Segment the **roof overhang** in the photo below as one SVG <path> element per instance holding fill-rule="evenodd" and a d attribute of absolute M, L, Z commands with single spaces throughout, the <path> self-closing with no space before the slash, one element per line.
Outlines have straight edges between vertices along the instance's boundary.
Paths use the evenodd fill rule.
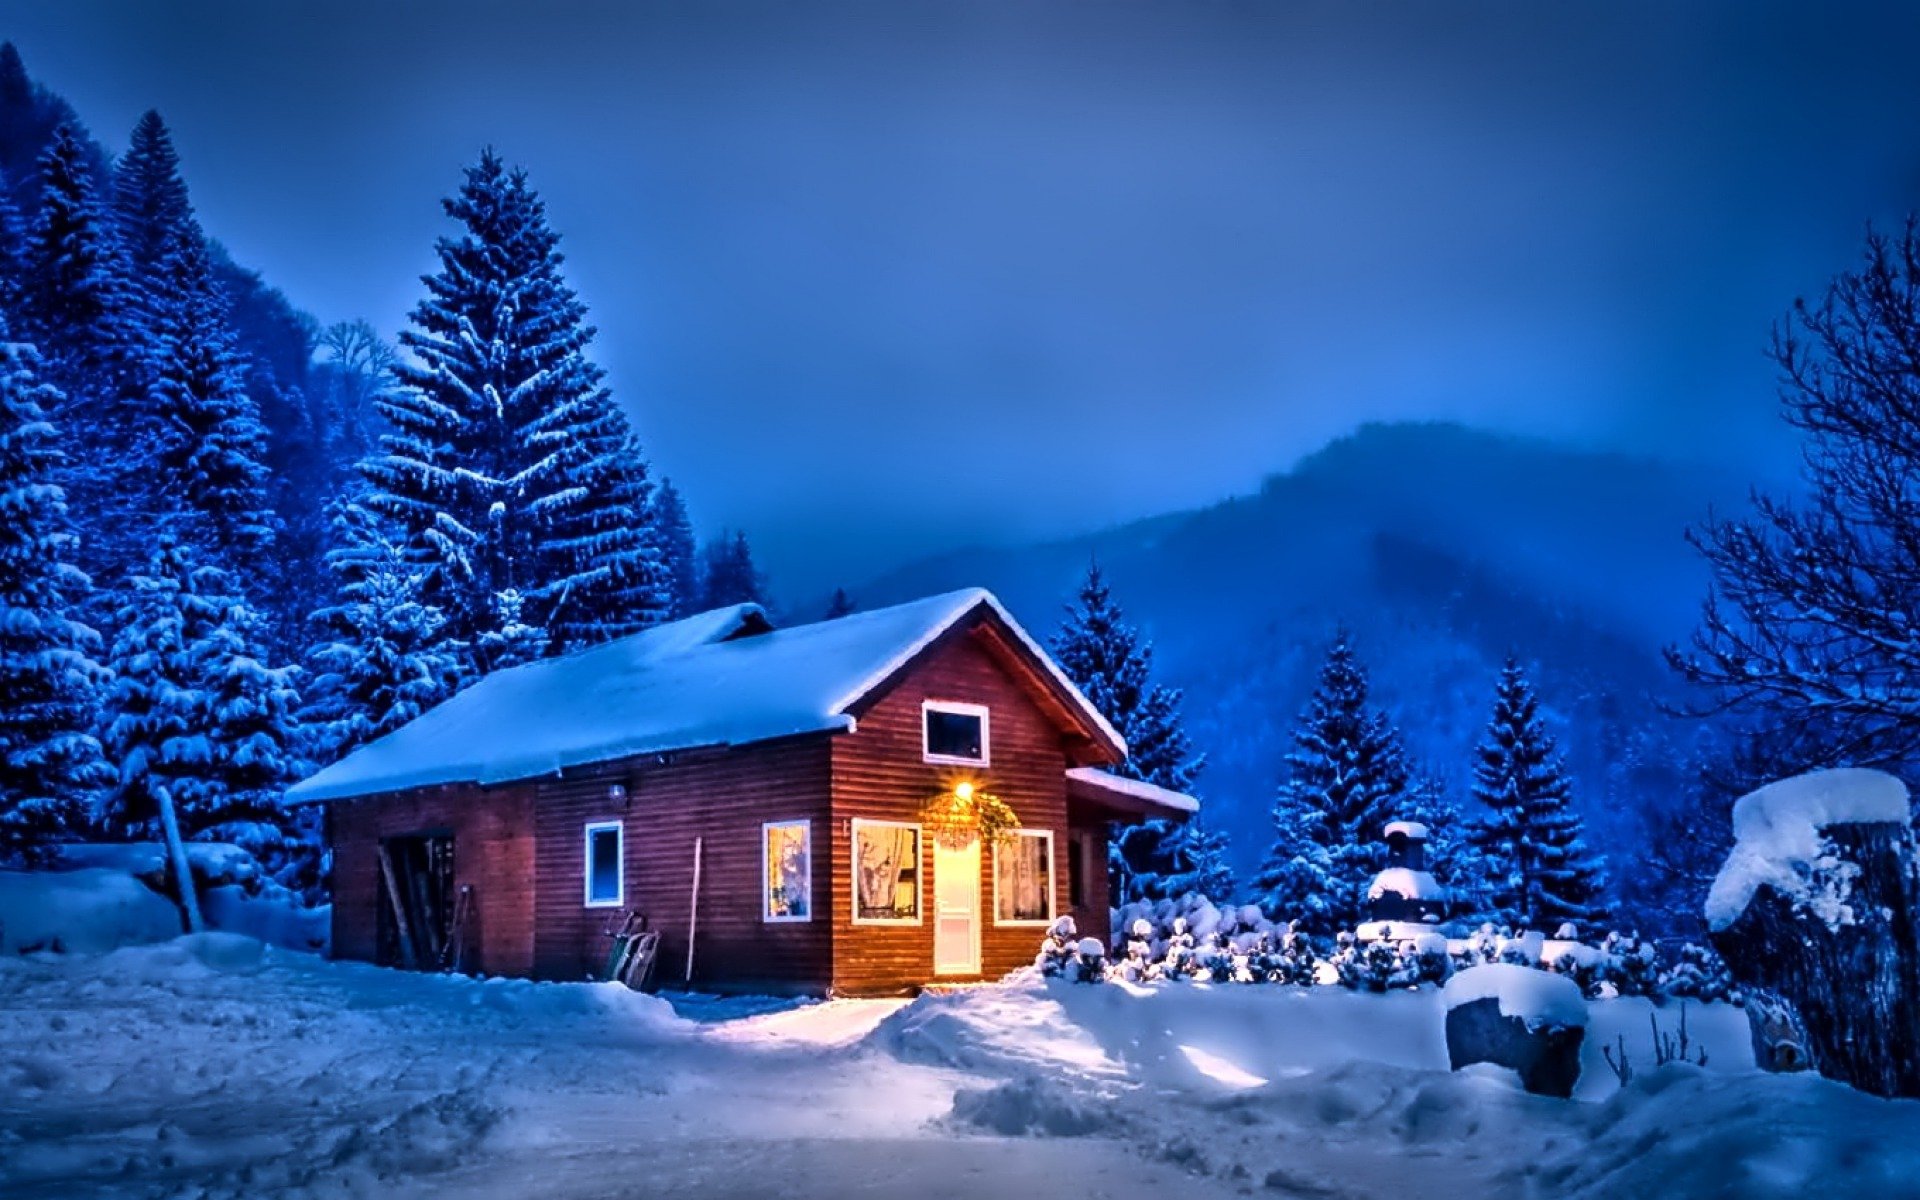
<path fill-rule="evenodd" d="M 1070 804 L 1099 809 L 1117 819 L 1162 819 L 1183 820 L 1198 813 L 1199 803 L 1194 797 L 1149 783 L 1125 778 L 1097 768 L 1077 767 L 1066 771 L 1067 796 Z"/>

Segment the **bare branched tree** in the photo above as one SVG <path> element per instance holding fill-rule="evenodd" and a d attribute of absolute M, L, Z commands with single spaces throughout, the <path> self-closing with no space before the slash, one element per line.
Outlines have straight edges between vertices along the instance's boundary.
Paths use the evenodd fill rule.
<path fill-rule="evenodd" d="M 1781 370 L 1783 411 L 1788 422 L 1805 435 L 1804 463 L 1810 498 L 1799 504 L 1756 493 L 1753 515 L 1735 519 L 1712 518 L 1689 536 L 1713 569 L 1714 583 L 1691 647 L 1669 649 L 1670 662 L 1688 678 L 1710 689 L 1718 708 L 1765 714 L 1816 730 L 1834 760 L 1890 764 L 1907 760 L 1920 745 L 1920 235 L 1912 218 L 1897 239 L 1870 232 L 1862 264 L 1838 277 L 1817 306 L 1800 301 L 1774 336 L 1770 354 Z"/>

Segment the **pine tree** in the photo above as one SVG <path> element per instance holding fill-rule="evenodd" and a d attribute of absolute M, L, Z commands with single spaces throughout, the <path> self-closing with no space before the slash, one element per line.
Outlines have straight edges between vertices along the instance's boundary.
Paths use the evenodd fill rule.
<path fill-rule="evenodd" d="M 743 603 L 766 604 L 764 580 L 754 562 L 745 532 L 735 531 L 708 543 L 705 548 L 699 609 L 703 611 Z"/>
<path fill-rule="evenodd" d="M 849 615 L 856 611 L 856 606 L 844 588 L 836 588 L 834 593 L 824 614 L 824 619 L 832 620 Z"/>
<path fill-rule="evenodd" d="M 217 567 L 197 565 L 192 547 L 167 534 L 160 536 L 144 573 L 130 577 L 121 599 L 111 660 L 115 680 L 106 708 L 104 746 L 120 772 L 109 810 L 110 820 L 125 832 L 143 832 L 157 814 L 161 800 L 170 801 L 184 837 L 237 842 L 271 860 L 285 855 L 288 820 L 278 797 L 300 770 L 291 748 L 297 699 L 291 668 L 268 668 L 258 642 L 259 617 L 231 590 L 229 577 Z"/>
<path fill-rule="evenodd" d="M 1302 919 L 1313 932 L 1327 933 L 1350 928 L 1363 918 L 1366 888 L 1385 861 L 1384 828 L 1405 804 L 1410 781 L 1400 736 L 1384 713 L 1370 706 L 1368 679 L 1343 629 L 1330 648 L 1313 695 L 1294 733 L 1295 748 L 1287 759 L 1288 774 L 1273 808 L 1276 839 L 1256 882 L 1262 907 L 1277 919 Z"/>
<path fill-rule="evenodd" d="M 313 615 L 324 636 L 308 653 L 309 681 L 304 691 L 308 706 L 301 716 L 309 757 L 323 765 L 413 719 L 453 693 L 458 655 L 438 639 L 445 617 L 418 598 L 423 569 L 408 560 L 401 543 L 365 508 L 350 501 L 336 505 L 332 523 L 336 543 L 326 562 L 337 583 L 336 602 Z"/>
<path fill-rule="evenodd" d="M 128 325 L 128 285 L 112 225 L 98 192 L 87 146 L 76 128 L 62 125 L 40 159 L 41 206 L 25 241 L 20 335 L 40 348 L 48 380 L 65 391 L 66 408 L 78 411 L 92 425 L 105 426 L 111 423 L 110 404 L 129 393 L 135 353 Z"/>
<path fill-rule="evenodd" d="M 562 278 L 559 240 L 526 176 L 487 151 L 444 207 L 461 230 L 437 244 L 440 269 L 426 279 L 428 296 L 416 306 L 401 340 L 417 360 L 396 365 L 400 385 L 379 402 L 392 431 L 360 469 L 374 489 L 366 504 L 405 532 L 410 555 L 426 568 L 421 599 L 445 613 L 447 641 L 466 647 L 479 674 L 498 666 L 488 657 L 496 647 L 525 645 L 524 629 L 545 631 L 555 652 L 657 622 L 668 610 L 667 582 L 649 519 L 650 481 L 627 422 L 585 352 L 594 334 L 582 303 Z M 518 627 L 504 627 L 509 596 L 517 598 Z"/>
<path fill-rule="evenodd" d="M 701 597 L 696 540 L 683 498 L 671 480 L 664 478 L 655 493 L 651 521 L 658 540 L 663 568 L 671 601 L 669 615 L 671 619 L 679 619 L 698 611 Z"/>
<path fill-rule="evenodd" d="M 1189 791 L 1205 760 L 1193 752 L 1180 719 L 1181 692 L 1152 682 L 1152 648 L 1124 616 L 1096 562 L 1089 569 L 1051 645 L 1056 663 L 1128 743 L 1128 759 L 1116 768 L 1118 774 L 1181 792 Z M 1109 841 L 1110 891 L 1116 905 L 1166 896 L 1177 875 L 1190 876 L 1206 848 L 1188 841 L 1194 834 L 1170 822 L 1154 821 L 1120 828 Z"/>
<path fill-rule="evenodd" d="M 13 198 L 9 182 L 4 174 L 0 172 L 0 320 L 4 320 L 10 329 L 20 327 L 27 263 L 27 229 L 20 208 Z"/>
<path fill-rule="evenodd" d="M 1537 698 L 1518 661 L 1509 657 L 1501 674 L 1487 732 L 1478 749 L 1473 792 L 1488 813 L 1473 829 L 1472 841 L 1488 860 L 1493 901 L 1501 918 L 1512 925 L 1552 934 L 1565 921 L 1590 927 L 1603 916 L 1601 865 L 1585 845 L 1583 823 L 1573 804 L 1570 786 L 1554 740 L 1539 715 Z"/>
<path fill-rule="evenodd" d="M 1444 784 L 1431 773 L 1416 772 L 1394 819 L 1416 822 L 1427 827 L 1426 859 L 1429 871 L 1448 892 L 1448 915 L 1477 924 L 1494 916 L 1487 911 L 1488 870 L 1485 857 L 1472 842 L 1470 825 L 1458 802 L 1449 794 Z"/>
<path fill-rule="evenodd" d="M 0 324 L 0 620 L 0 861 L 38 861 L 48 843 L 80 824 L 86 802 L 107 779 L 98 743 L 89 731 L 105 672 L 93 659 L 99 637 L 74 617 L 90 583 L 72 563 L 75 546 L 62 489 L 55 483 L 60 455 L 55 427 L 45 419 L 46 409 L 58 407 L 58 394 L 36 379 L 32 349 L 8 342 Z"/>
<path fill-rule="evenodd" d="M 159 114 L 149 109 L 136 124 L 127 153 L 116 163 L 113 178 L 113 215 L 135 307 L 159 305 L 168 286 L 167 261 L 181 236 L 200 236 L 171 136 Z"/>
<path fill-rule="evenodd" d="M 1238 893 L 1237 878 L 1229 860 L 1229 840 L 1226 835 L 1211 828 L 1200 813 L 1175 829 L 1166 844 L 1171 847 L 1172 869 L 1166 876 L 1162 891 L 1168 898 L 1197 893 L 1221 905 L 1232 900 Z"/>
<path fill-rule="evenodd" d="M 227 323 L 225 297 L 213 275 L 205 241 L 192 228 L 182 228 L 165 249 L 148 293 L 154 302 L 151 357 L 153 375 L 147 409 L 151 433 L 153 469 L 147 474 L 148 509 L 195 544 L 198 560 L 224 568 L 257 585 L 275 534 L 275 518 L 269 506 L 264 431 L 244 381 L 245 367 Z"/>

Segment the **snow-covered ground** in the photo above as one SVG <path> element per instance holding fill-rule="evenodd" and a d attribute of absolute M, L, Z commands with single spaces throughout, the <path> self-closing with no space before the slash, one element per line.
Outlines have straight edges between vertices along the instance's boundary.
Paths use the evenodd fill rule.
<path fill-rule="evenodd" d="M 0 915 L 13 955 L 0 954 L 0 1195 L 12 1200 L 78 1196 L 959 1197 L 1039 1194 L 1346 1197 L 1920 1197 L 1920 1103 L 1880 1101 L 1814 1078 L 1765 1076 L 1752 1069 L 1744 1016 L 1725 1006 L 1688 1007 L 1688 1032 L 1708 1066 L 1654 1068 L 1650 1017 L 1675 1032 L 1679 1008 L 1623 999 L 1592 1004 L 1585 1072 L 1573 1103 L 1530 1097 L 1497 1068 L 1446 1071 L 1442 994 L 1240 985 L 1077 985 L 1035 978 L 905 1001 L 792 1002 L 643 996 L 613 985 L 477 981 L 334 963 L 225 931 L 166 940 L 169 912 L 93 869 L 0 886 Z M 1598 1051 L 1624 1043 L 1637 1075 L 1623 1091 Z M 67 953 L 16 951 L 53 938 Z"/>

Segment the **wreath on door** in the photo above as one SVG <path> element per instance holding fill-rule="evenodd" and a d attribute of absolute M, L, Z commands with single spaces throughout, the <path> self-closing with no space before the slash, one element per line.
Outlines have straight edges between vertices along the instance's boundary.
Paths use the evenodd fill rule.
<path fill-rule="evenodd" d="M 980 790 L 969 783 L 961 783 L 927 799 L 920 810 L 920 823 L 935 840 L 948 845 L 962 844 L 976 837 L 984 844 L 996 844 L 1007 841 L 1022 825 L 1014 810 L 994 794 Z"/>

